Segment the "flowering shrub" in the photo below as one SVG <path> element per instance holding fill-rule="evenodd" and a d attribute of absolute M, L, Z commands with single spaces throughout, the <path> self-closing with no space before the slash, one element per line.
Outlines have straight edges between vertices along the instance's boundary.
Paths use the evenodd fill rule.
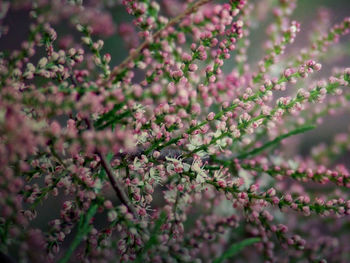
<path fill-rule="evenodd" d="M 23 9 L 30 15 L 29 33 L 19 50 L 2 51 L 0 62 L 0 249 L 3 262 L 228 262 L 350 262 L 349 250 L 350 172 L 338 160 L 350 147 L 350 137 L 347 133 L 335 136 L 334 142 L 321 145 L 302 155 L 297 144 L 305 142 L 300 134 L 316 128 L 328 114 L 339 114 L 349 109 L 350 68 L 335 68 L 330 77 L 323 79 L 319 73 L 322 61 L 329 62 L 333 57 L 332 48 L 337 47 L 340 37 L 350 32 L 350 17 L 331 27 L 327 11 L 321 8 L 308 47 L 294 51 L 288 49 L 300 32 L 302 26 L 291 18 L 296 0 L 262 1 L 231 0 L 163 1 L 63 1 L 55 0 L 0 2 L 2 20 L 8 10 Z M 249 31 L 260 23 L 271 7 L 273 15 L 261 60 L 256 64 L 247 62 Z M 118 34 L 129 53 L 121 63 L 103 50 L 104 39 Z M 114 24 L 111 11 L 123 6 L 133 21 Z M 3 22 L 0 26 L 3 39 L 12 29 Z M 69 35 L 59 34 L 54 29 L 63 25 Z"/>

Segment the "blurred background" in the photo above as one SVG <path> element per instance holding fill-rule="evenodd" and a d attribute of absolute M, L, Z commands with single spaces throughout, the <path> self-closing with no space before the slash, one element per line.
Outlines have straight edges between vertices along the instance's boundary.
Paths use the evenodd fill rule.
<path fill-rule="evenodd" d="M 310 32 L 315 25 L 316 18 L 320 8 L 326 8 L 330 11 L 329 15 L 330 25 L 341 22 L 343 18 L 350 15 L 350 0 L 299 0 L 295 11 L 291 18 L 301 23 L 301 32 L 297 35 L 296 42 L 288 47 L 285 53 L 296 53 L 303 47 L 308 46 Z M 10 6 L 6 17 L 2 16 L 8 6 L 0 0 L 0 25 L 1 29 L 0 42 L 0 52 L 8 52 L 20 48 L 22 41 L 27 38 L 29 31 L 28 25 L 30 24 L 29 9 L 17 9 Z M 256 64 L 264 55 L 263 45 L 267 39 L 265 31 L 267 27 L 273 20 L 271 9 L 272 4 L 277 1 L 270 0 L 271 6 L 262 5 L 257 1 L 250 1 L 256 3 L 254 14 L 261 16 L 255 20 L 251 27 L 249 39 L 251 43 L 247 52 L 248 56 L 248 62 L 251 66 L 252 71 L 256 69 Z M 346 132 L 350 123 L 350 117 L 348 112 L 336 117 L 329 116 L 325 118 L 323 123 L 316 129 L 299 136 L 302 136 L 301 144 L 299 145 L 301 154 L 309 153 L 311 148 L 321 142 L 330 142 L 334 135 L 340 132 Z M 102 37 L 105 43 L 103 52 L 111 54 L 112 59 L 111 66 L 117 65 L 128 55 L 128 49 L 123 43 L 121 36 L 117 33 L 121 24 L 127 21 L 131 22 L 132 18 L 120 4 L 110 9 L 110 13 L 116 28 L 116 32 L 109 37 Z M 334 65 L 341 67 L 350 67 L 350 38 L 347 36 L 341 39 L 341 48 L 337 47 L 330 49 L 327 57 L 322 61 L 323 67 L 322 71 L 317 75 L 317 79 L 329 76 Z M 40 209 L 43 216 L 38 217 L 35 223 L 38 226 L 46 225 L 48 221 L 59 216 L 59 209 L 50 210 L 50 207 L 60 205 L 62 201 L 58 199 L 50 198 L 50 201 L 43 204 Z M 55 27 L 58 35 L 58 39 L 69 34 L 78 39 L 80 37 L 79 33 L 64 21 L 60 21 Z M 225 62 L 224 71 L 230 72 L 235 65 L 234 60 Z M 34 57 L 34 61 L 41 55 L 40 52 Z M 65 243 L 69 244 L 71 240 L 67 238 Z M 341 161 L 348 162 L 344 156 Z M 166 3 L 172 4 L 171 0 Z"/>
<path fill-rule="evenodd" d="M 307 47 L 310 38 L 310 34 L 315 26 L 317 15 L 319 11 L 325 8 L 329 10 L 330 27 L 335 24 L 341 22 L 343 18 L 350 15 L 350 0 L 299 0 L 291 19 L 296 20 L 301 23 L 301 31 L 297 36 L 295 43 L 288 46 L 286 53 L 294 52 L 296 55 L 302 47 Z M 29 33 L 29 25 L 31 21 L 29 14 L 29 9 L 19 9 L 9 1 L 0 1 L 0 52 L 9 52 L 20 48 L 22 43 L 27 37 Z M 264 51 L 263 46 L 267 38 L 266 31 L 267 26 L 273 22 L 272 7 L 276 5 L 277 0 L 272 0 L 262 1 L 257 0 L 253 1 L 247 1 L 255 4 L 253 12 L 256 21 L 252 23 L 249 37 L 250 45 L 247 52 L 248 56 L 248 62 L 251 66 L 252 71 L 256 69 L 256 64 L 264 55 Z M 300 152 L 304 154 L 308 153 L 312 147 L 321 142 L 329 142 L 335 133 L 346 132 L 350 122 L 350 118 L 348 114 L 344 114 L 335 118 L 331 116 L 326 117 L 323 124 L 314 130 L 302 135 L 302 142 L 300 146 Z M 131 22 L 132 18 L 121 4 L 115 5 L 109 10 L 115 26 L 115 32 L 108 37 L 101 37 L 105 43 L 103 53 L 110 53 L 112 58 L 111 65 L 117 65 L 128 55 L 128 50 L 119 34 L 122 23 Z M 336 47 L 329 50 L 333 54 L 322 61 L 323 68 L 318 77 L 327 77 L 331 72 L 333 65 L 345 67 L 350 65 L 350 47 L 349 36 L 346 36 L 341 39 L 342 44 L 341 48 Z M 58 40 L 63 37 L 73 34 L 74 38 L 79 39 L 80 35 L 74 28 L 65 21 L 61 21 L 54 26 L 58 35 Z M 224 69 L 225 72 L 230 72 L 235 65 L 234 59 L 225 62 Z M 161 4 L 161 8 L 172 8 L 172 1 L 157 1 Z M 39 225 L 48 221 L 46 217 L 41 217 L 37 222 Z M 41 55 L 40 50 L 33 59 L 34 61 Z M 83 4 L 92 2 L 96 5 L 96 0 L 86 1 Z M 50 215 L 51 218 L 57 215 Z"/>
<path fill-rule="evenodd" d="M 350 0 L 298 0 L 296 8 L 291 18 L 301 23 L 301 31 L 298 35 L 294 47 L 298 47 L 305 46 L 308 41 L 307 35 L 313 27 L 313 23 L 317 17 L 317 13 L 320 8 L 327 8 L 330 12 L 330 19 L 331 25 L 340 22 L 345 17 L 350 15 Z M 1 34 L 0 41 L 0 51 L 17 49 L 20 48 L 21 43 L 26 37 L 29 31 L 28 26 L 30 22 L 28 10 L 17 10 L 10 5 L 9 11 L 3 20 L 1 16 L 5 8 L 3 3 L 12 1 L 6 1 L 0 0 L 0 13 L 1 25 L 8 28 L 8 34 Z M 257 11 L 265 15 L 259 19 L 259 24 L 253 25 L 250 36 L 251 45 L 248 51 L 248 58 L 251 63 L 257 62 L 261 57 L 262 45 L 266 38 L 265 29 L 271 23 L 273 19 L 271 12 L 271 7 L 275 5 L 276 0 L 270 0 L 271 6 L 259 5 L 259 0 L 249 0 L 247 1 L 256 4 L 254 9 L 261 9 Z M 106 53 L 110 53 L 113 59 L 111 64 L 116 65 L 127 55 L 127 50 L 122 41 L 121 37 L 117 34 L 113 34 L 112 36 L 104 39 L 105 43 L 104 50 Z M 118 25 L 124 22 L 131 22 L 132 18 L 121 5 L 109 9 L 118 32 Z M 63 23 L 55 27 L 59 37 L 66 34 L 75 32 L 62 21 Z M 232 68 L 232 64 L 226 63 L 226 69 Z M 212 1 L 213 3 L 218 2 L 226 2 L 224 1 Z M 347 45 L 349 53 L 350 53 L 350 46 Z M 166 3 L 172 4 L 171 0 Z M 157 0 L 156 2 L 166 2 Z M 120 1 L 111 1 L 114 2 L 122 2 Z M 85 0 L 84 3 L 89 1 Z"/>

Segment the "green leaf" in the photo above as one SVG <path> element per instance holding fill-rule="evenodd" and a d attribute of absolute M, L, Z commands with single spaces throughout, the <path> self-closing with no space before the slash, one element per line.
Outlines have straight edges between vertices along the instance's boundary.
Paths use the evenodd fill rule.
<path fill-rule="evenodd" d="M 273 140 L 266 143 L 260 147 L 256 148 L 249 152 L 243 153 L 236 157 L 239 159 L 245 159 L 245 158 L 254 156 L 260 153 L 268 148 L 273 146 L 279 143 L 283 140 L 287 138 L 298 134 L 303 133 L 310 130 L 315 128 L 317 126 L 311 125 L 305 125 L 287 133 L 277 137 Z"/>
<path fill-rule="evenodd" d="M 73 240 L 71 244 L 65 254 L 58 262 L 59 263 L 64 263 L 68 262 L 73 253 L 87 234 L 88 234 L 91 229 L 91 227 L 90 222 L 92 218 L 96 213 L 98 208 L 98 204 L 92 204 L 84 216 L 82 214 L 78 223 L 78 227 L 76 235 Z"/>
<path fill-rule="evenodd" d="M 213 263 L 220 263 L 224 262 L 224 260 L 228 259 L 236 255 L 246 247 L 253 244 L 261 241 L 261 239 L 259 238 L 249 238 L 234 244 L 226 251 L 219 257 L 214 260 Z"/>

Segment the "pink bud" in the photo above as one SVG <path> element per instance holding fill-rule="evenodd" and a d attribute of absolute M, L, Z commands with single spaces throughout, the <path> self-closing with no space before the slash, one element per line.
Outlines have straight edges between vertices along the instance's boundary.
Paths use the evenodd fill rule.
<path fill-rule="evenodd" d="M 276 194 L 276 190 L 274 188 L 270 188 L 267 192 L 268 195 L 271 196 L 275 196 Z"/>
<path fill-rule="evenodd" d="M 285 68 L 284 75 L 287 79 L 288 78 L 293 74 L 293 70 L 289 68 L 287 68 L 286 70 Z"/>
<path fill-rule="evenodd" d="M 61 126 L 60 125 L 57 121 L 53 121 L 50 126 L 51 131 L 53 135 L 58 136 L 61 130 Z"/>
<path fill-rule="evenodd" d="M 208 122 L 209 121 L 212 121 L 214 119 L 215 115 L 215 113 L 214 112 L 210 112 L 207 117 Z"/>

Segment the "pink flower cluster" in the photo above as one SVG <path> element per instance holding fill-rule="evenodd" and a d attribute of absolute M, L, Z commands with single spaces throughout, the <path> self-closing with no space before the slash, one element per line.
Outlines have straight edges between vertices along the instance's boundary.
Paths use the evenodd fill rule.
<path fill-rule="evenodd" d="M 10 17 L 20 10 L 30 15 L 28 34 L 18 50 L 0 51 L 0 258 L 17 262 L 317 262 L 350 262 L 349 255 L 350 173 L 344 158 L 350 147 L 348 131 L 335 135 L 332 142 L 312 145 L 303 134 L 320 126 L 316 132 L 322 133 L 322 124 L 329 121 L 328 115 L 338 116 L 350 110 L 350 68 L 335 67 L 327 78 L 321 65 L 331 65 L 337 57 L 349 55 L 339 39 L 350 32 L 350 16 L 331 27 L 327 9 L 320 9 L 308 47 L 290 50 L 289 46 L 296 42 L 304 25 L 291 19 L 297 0 L 278 0 L 273 6 L 270 0 L 184 1 L 171 0 L 157 1 L 142 0 L 104 1 L 59 0 L 23 1 L 1 1 L 0 28 L 0 41 L 6 41 L 6 34 L 14 30 L 6 25 L 6 11 Z M 269 13 L 273 14 L 261 56 L 257 63 L 248 62 L 250 35 Z M 105 40 L 116 36 L 124 41 L 116 49 L 129 48 L 122 61 L 104 50 Z M 119 14 L 130 19 L 117 24 L 112 19 Z"/>

